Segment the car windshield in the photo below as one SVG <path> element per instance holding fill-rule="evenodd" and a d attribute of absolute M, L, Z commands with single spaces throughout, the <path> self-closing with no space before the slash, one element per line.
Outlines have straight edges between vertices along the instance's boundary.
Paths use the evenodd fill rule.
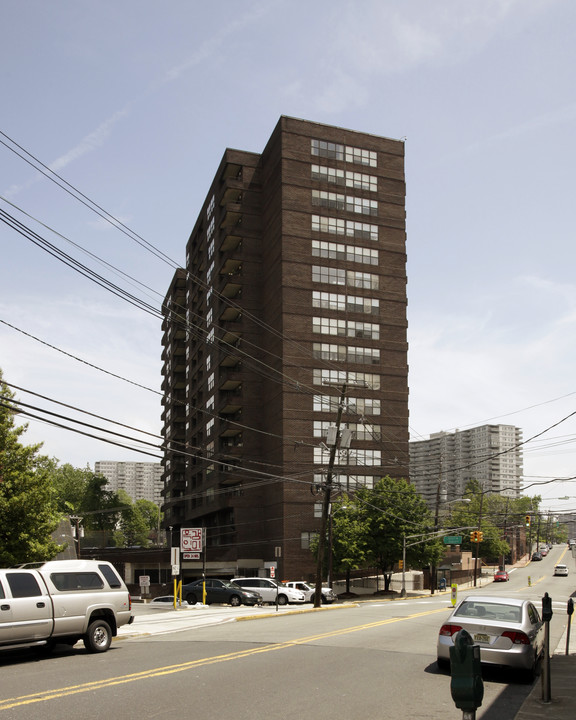
<path fill-rule="evenodd" d="M 472 618 L 481 618 L 485 620 L 494 620 L 521 623 L 522 609 L 518 606 L 476 601 L 464 601 L 454 615 Z"/>

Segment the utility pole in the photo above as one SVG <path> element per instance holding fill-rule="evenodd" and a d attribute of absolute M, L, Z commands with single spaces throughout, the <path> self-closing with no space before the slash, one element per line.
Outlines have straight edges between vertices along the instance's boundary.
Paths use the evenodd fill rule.
<path fill-rule="evenodd" d="M 475 553 L 474 581 L 474 587 L 476 587 L 479 573 L 479 542 L 476 542 Z M 482 511 L 484 493 L 482 490 L 480 498 L 480 503 L 478 525 L 478 531 L 481 531 Z"/>
<path fill-rule="evenodd" d="M 336 422 L 336 428 L 334 441 L 330 449 L 330 453 L 322 507 L 321 525 L 317 548 L 317 561 L 314 603 L 315 608 L 321 607 L 322 587 L 322 578 L 323 560 L 330 506 L 331 494 L 333 478 L 333 472 L 338 442 L 347 384 L 344 382 L 342 386 L 338 408 Z M 329 550 L 331 553 L 331 546 Z"/>

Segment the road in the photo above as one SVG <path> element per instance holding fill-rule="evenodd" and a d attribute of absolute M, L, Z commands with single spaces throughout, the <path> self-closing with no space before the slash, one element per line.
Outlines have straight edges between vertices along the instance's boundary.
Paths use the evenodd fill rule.
<path fill-rule="evenodd" d="M 124 718 L 154 719 L 231 717 L 237 720 L 271 720 L 272 716 L 313 717 L 317 720 L 398 718 L 462 718 L 450 697 L 450 675 L 436 669 L 435 648 L 438 629 L 451 610 L 450 595 L 442 594 L 427 598 L 390 601 L 371 601 L 296 614 L 268 612 L 268 617 L 210 625 L 208 615 L 234 617 L 234 609 L 219 610 L 210 608 L 194 626 L 174 631 L 175 625 L 167 625 L 167 633 L 126 636 L 116 641 L 108 653 L 90 656 L 79 646 L 72 650 L 59 650 L 51 657 L 39 659 L 33 652 L 5 653 L 0 657 L 1 677 L 0 719 L 81 717 L 85 720 Z M 562 558 L 564 548 L 557 547 L 542 561 L 514 571 L 509 582 L 463 591 L 459 594 L 485 593 L 532 597 L 538 606 L 545 591 L 553 598 L 554 615 L 551 625 L 551 648 L 559 644 L 566 621 L 566 605 L 576 577 L 573 558 L 563 556 L 571 571 L 569 578 L 551 577 L 553 565 Z M 532 687 L 510 672 L 490 669 L 484 673 L 485 700 L 477 713 L 478 720 L 512 719 Z M 130 631 L 145 627 L 146 615 L 140 615 Z"/>

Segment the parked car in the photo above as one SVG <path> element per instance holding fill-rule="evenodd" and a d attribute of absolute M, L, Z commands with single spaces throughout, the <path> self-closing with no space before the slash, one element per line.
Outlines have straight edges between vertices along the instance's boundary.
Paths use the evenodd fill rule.
<path fill-rule="evenodd" d="M 118 632 L 119 627 L 133 622 L 130 594 L 125 584 L 112 564 L 105 561 L 79 560 L 56 560 L 42 563 L 34 563 L 16 568 L 0 569 L 0 649 L 41 646 L 48 651 L 58 644 L 66 644 L 72 646 L 81 638 L 89 653 L 105 652 Z"/>
<path fill-rule="evenodd" d="M 206 595 L 206 604 L 218 603 L 223 604 L 229 604 L 232 606 L 239 606 L 242 604 L 252 606 L 262 604 L 262 598 L 260 594 L 254 591 L 245 589 L 234 583 L 229 581 L 215 578 L 207 578 L 205 581 Z M 203 600 L 203 585 L 204 581 L 201 579 L 182 585 L 182 596 L 189 604 L 193 605 Z"/>
<path fill-rule="evenodd" d="M 540 549 L 540 554 L 543 556 L 541 557 L 546 557 L 549 551 L 547 547 L 545 546 Z"/>
<path fill-rule="evenodd" d="M 531 561 L 541 561 L 543 558 L 541 553 L 539 552 L 534 552 L 531 559 L 533 560 Z"/>
<path fill-rule="evenodd" d="M 563 564 L 557 564 L 554 569 L 554 575 L 557 576 L 568 576 L 568 569 L 567 565 Z"/>
<path fill-rule="evenodd" d="M 284 606 L 288 603 L 305 603 L 304 594 L 300 591 L 279 582 L 272 578 L 256 577 L 240 577 L 233 578 L 232 582 L 249 591 L 257 592 L 261 596 L 264 603 L 277 603 Z"/>
<path fill-rule="evenodd" d="M 284 584 L 303 592 L 305 598 L 305 602 L 314 602 L 315 590 L 315 585 L 302 581 L 289 581 Z M 331 604 L 337 600 L 337 596 L 334 592 L 332 588 L 326 585 L 322 585 L 321 592 L 321 602 L 327 604 Z"/>
<path fill-rule="evenodd" d="M 150 605 L 161 607 L 168 609 L 172 609 L 174 605 L 174 595 L 167 595 L 165 596 L 160 596 L 155 598 L 150 601 Z M 178 597 L 176 601 L 178 607 L 189 607 L 189 605 L 184 599 L 180 605 Z"/>
<path fill-rule="evenodd" d="M 503 570 L 499 570 L 494 573 L 494 579 L 493 577 L 494 582 L 505 582 L 510 580 L 509 575 L 507 571 Z"/>
<path fill-rule="evenodd" d="M 454 644 L 454 638 L 459 630 L 464 629 L 469 632 L 475 644 L 479 646 L 481 663 L 506 666 L 527 671 L 532 679 L 537 674 L 539 662 L 544 649 L 544 624 L 534 604 L 529 600 L 508 597 L 473 595 L 461 600 L 440 629 L 437 644 L 437 657 L 439 666 L 448 665 L 450 658 L 450 649 Z"/>

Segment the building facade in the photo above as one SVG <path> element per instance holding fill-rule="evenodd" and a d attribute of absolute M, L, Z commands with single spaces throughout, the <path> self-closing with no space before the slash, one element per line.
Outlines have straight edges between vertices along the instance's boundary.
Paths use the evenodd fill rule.
<path fill-rule="evenodd" d="M 163 470 L 161 463 L 143 462 L 96 461 L 95 466 L 95 474 L 105 477 L 109 489 L 114 491 L 123 490 L 135 501 L 142 499 L 146 499 L 160 506 L 162 502 L 162 492 L 163 484 L 162 480 Z"/>
<path fill-rule="evenodd" d="M 439 505 L 462 497 L 470 480 L 477 480 L 485 492 L 498 493 L 505 497 L 516 498 L 520 496 L 523 471 L 522 431 L 513 425 L 484 425 L 462 431 L 433 433 L 428 440 L 411 441 L 409 445 L 410 459 L 410 478 L 418 492 L 423 495 L 432 510 Z"/>
<path fill-rule="evenodd" d="M 262 154 L 226 149 L 187 244 L 186 267 L 176 271 L 165 299 L 163 331 L 164 525 L 172 529 L 206 527 L 208 571 L 248 575 L 275 566 L 279 578 L 290 579 L 309 577 L 316 568 L 309 542 L 319 529 L 323 489 L 329 469 L 336 491 L 374 484 L 381 476 L 408 477 L 408 418 L 404 145 L 399 141 L 282 116 Z M 194 576 L 201 562 L 184 560 L 184 576 Z M 336 433 L 339 406 L 342 420 Z"/>

